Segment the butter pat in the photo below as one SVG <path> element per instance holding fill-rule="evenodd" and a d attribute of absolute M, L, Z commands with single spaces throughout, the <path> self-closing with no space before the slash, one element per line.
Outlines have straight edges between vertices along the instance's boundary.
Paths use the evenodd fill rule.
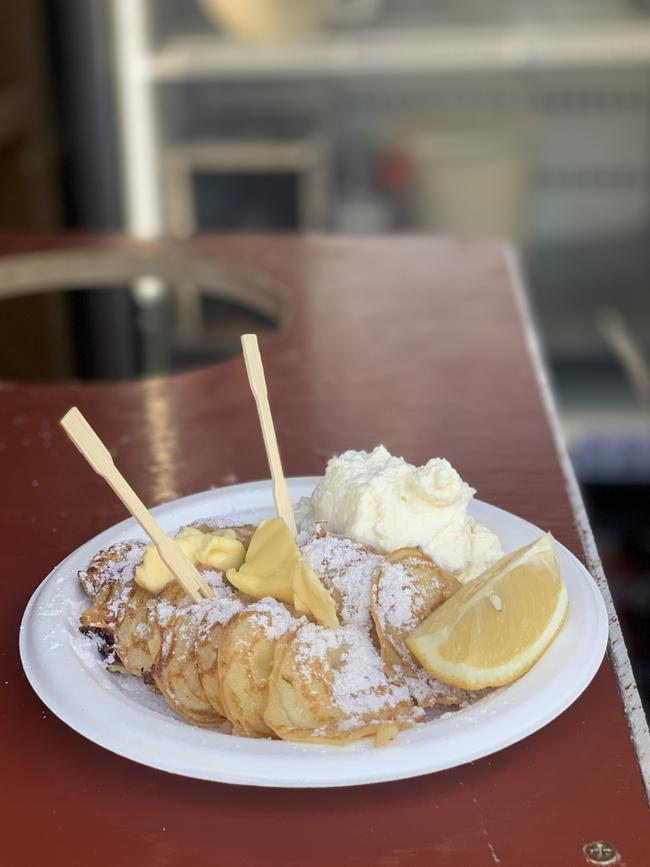
<path fill-rule="evenodd" d="M 203 532 L 193 527 L 185 527 L 176 535 L 176 541 L 190 560 L 196 566 L 225 572 L 239 567 L 245 559 L 245 550 L 243 544 L 236 539 L 233 531 L 225 529 L 218 534 Z M 145 549 L 143 559 L 135 571 L 135 582 L 153 594 L 157 594 L 175 579 L 166 567 L 154 545 L 148 545 Z"/>
<path fill-rule="evenodd" d="M 238 590 L 255 598 L 271 597 L 294 606 L 298 612 L 312 615 L 317 622 L 323 625 L 334 627 L 339 626 L 334 600 L 309 565 L 304 560 L 285 522 L 280 517 L 260 522 L 251 540 L 244 563 L 238 569 L 234 568 L 227 571 L 227 578 Z"/>
<path fill-rule="evenodd" d="M 226 574 L 228 580 L 240 591 L 255 598 L 270 596 L 280 601 L 293 604 L 294 573 L 300 569 L 300 559 L 298 550 L 284 521 L 280 518 L 261 521 L 252 538 L 244 562 L 239 569 L 231 568 Z"/>
<path fill-rule="evenodd" d="M 302 568 L 294 576 L 294 607 L 300 613 L 310 614 L 322 625 L 332 628 L 336 628 L 340 625 L 336 611 L 334 599 L 324 586 L 307 561 L 302 558 Z"/>

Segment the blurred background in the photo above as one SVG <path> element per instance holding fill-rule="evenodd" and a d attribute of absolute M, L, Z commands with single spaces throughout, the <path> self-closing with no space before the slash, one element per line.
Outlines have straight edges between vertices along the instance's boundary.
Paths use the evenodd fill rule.
<path fill-rule="evenodd" d="M 650 3 L 640 0 L 236 0 L 25 0 L 3 4 L 0 13 L 0 229 L 117 231 L 148 239 L 164 234 L 185 237 L 204 230 L 326 231 L 336 233 L 435 232 L 460 236 L 489 235 L 510 238 L 520 253 L 569 449 L 581 484 L 647 709 L 650 703 Z M 28 294 L 0 301 L 0 377 L 17 379 L 122 378 L 192 366 L 234 353 L 241 329 L 271 332 L 277 325 L 277 311 L 240 300 L 236 275 L 223 274 L 213 283 L 199 272 L 180 284 L 159 273 L 134 280 L 129 271 L 93 277 L 81 260 L 55 292 L 39 293 L 37 279 Z M 26 339 L 35 351 L 15 352 Z"/>

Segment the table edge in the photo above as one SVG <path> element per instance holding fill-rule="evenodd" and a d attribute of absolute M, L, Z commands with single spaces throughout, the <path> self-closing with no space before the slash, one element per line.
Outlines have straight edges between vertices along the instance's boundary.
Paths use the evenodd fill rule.
<path fill-rule="evenodd" d="M 650 803 L 650 733 L 619 622 L 582 496 L 561 428 L 555 400 L 546 370 L 540 341 L 533 324 L 534 319 L 525 282 L 517 253 L 511 245 L 503 244 L 504 264 L 509 275 L 515 301 L 521 320 L 527 349 L 531 360 L 576 523 L 577 532 L 585 555 L 586 566 L 594 578 L 603 597 L 607 609 L 609 622 L 609 651 L 634 748 L 636 753 L 648 800 Z"/>

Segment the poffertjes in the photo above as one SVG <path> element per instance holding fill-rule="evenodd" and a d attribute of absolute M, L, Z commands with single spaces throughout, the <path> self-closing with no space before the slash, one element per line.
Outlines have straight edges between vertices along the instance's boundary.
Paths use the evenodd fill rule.
<path fill-rule="evenodd" d="M 218 673 L 218 655 L 221 636 L 226 625 L 234 616 L 244 610 L 245 606 L 254 601 L 240 593 L 233 593 L 232 595 L 202 606 L 202 613 L 196 635 L 193 652 L 198 675 L 208 700 L 219 715 L 225 718 L 226 714 L 222 704 Z"/>
<path fill-rule="evenodd" d="M 151 594 L 133 582 L 129 595 L 116 620 L 113 632 L 114 642 L 114 652 L 124 668 L 128 673 L 138 676 L 150 671 L 154 661 L 149 650 L 149 610 L 148 603 L 151 598 Z"/>
<path fill-rule="evenodd" d="M 159 655 L 151 670 L 153 680 L 172 708 L 191 723 L 202 726 L 215 726 L 223 720 L 223 716 L 216 711 L 206 695 L 195 663 L 193 650 L 201 615 L 201 605 L 193 605 L 176 613 L 167 627 Z"/>
<path fill-rule="evenodd" d="M 340 625 L 356 625 L 370 636 L 371 640 L 376 641 L 370 611 L 370 601 L 372 577 L 377 566 L 384 559 L 370 548 L 350 539 L 324 534 L 319 527 L 316 534 L 301 547 L 302 554 L 331 593 L 335 601 Z"/>
<path fill-rule="evenodd" d="M 92 558 L 86 570 L 81 570 L 78 574 L 78 579 L 84 592 L 92 601 L 94 605 L 100 605 L 109 602 L 115 591 L 122 589 L 124 585 L 132 580 L 135 567 L 142 558 L 145 546 L 143 542 L 133 540 L 114 544 L 107 549 L 103 549 Z"/>
<path fill-rule="evenodd" d="M 274 731 L 265 720 L 264 716 L 268 701 L 270 677 L 274 662 L 274 652 L 276 644 L 282 637 L 293 632 L 298 624 L 298 619 L 288 606 L 271 598 L 267 598 L 251 605 L 234 617 L 224 628 L 220 638 L 217 662 L 219 692 L 225 714 L 232 723 L 234 733 L 252 737 L 271 737 Z"/>
<path fill-rule="evenodd" d="M 386 555 L 374 570 L 371 588 L 371 613 L 379 641 L 382 658 L 391 670 L 400 667 L 409 674 L 415 675 L 419 667 L 406 646 L 405 639 L 420 622 L 462 586 L 459 581 L 436 566 L 431 559 L 417 549 L 404 548 Z"/>
<path fill-rule="evenodd" d="M 169 585 L 155 598 L 148 603 L 151 623 L 149 645 L 154 661 L 151 673 L 154 682 L 173 709 L 190 722 L 203 726 L 221 725 L 225 719 L 218 682 L 215 673 L 220 631 L 244 606 L 243 597 L 235 592 L 223 579 L 223 574 L 203 572 L 213 589 L 214 597 L 193 605 L 177 583 Z M 211 654 L 206 658 L 206 640 L 209 636 Z"/>
<path fill-rule="evenodd" d="M 125 617 L 141 616 L 146 599 L 133 580 L 134 571 L 144 552 L 145 544 L 135 541 L 117 543 L 94 556 L 86 569 L 78 572 L 78 578 L 83 590 L 93 600 L 93 605 L 82 612 L 80 619 L 80 631 L 97 637 L 99 650 L 106 659 L 111 669 L 123 671 L 138 675 L 144 673 L 133 665 L 125 668 L 116 647 L 116 633 Z M 121 636 L 128 642 L 128 625 Z M 150 663 L 147 656 L 148 668 Z"/>
<path fill-rule="evenodd" d="M 324 743 L 341 745 L 378 732 L 385 724 L 394 724 L 398 729 L 412 726 L 418 715 L 412 704 L 407 688 L 390 679 L 372 642 L 357 626 L 351 626 L 328 629 L 309 622 L 281 638 L 276 647 L 267 704 L 264 719 L 276 734 L 285 740 Z"/>
<path fill-rule="evenodd" d="M 163 589 L 159 594 L 151 596 L 146 605 L 147 613 L 147 619 L 146 638 L 152 666 L 156 662 L 160 654 L 165 635 L 178 609 L 191 605 L 191 601 L 183 589 L 177 582 L 173 582 Z"/>
<path fill-rule="evenodd" d="M 199 567 L 216 595 L 195 605 L 175 580 L 154 594 L 135 582 L 134 575 L 146 548 L 139 542 L 121 543 L 97 554 L 78 580 L 94 604 L 80 615 L 81 630 L 98 636 L 100 648 L 111 670 L 143 677 L 148 684 L 161 693 L 174 711 L 192 724 L 220 728 L 231 724 L 233 734 L 340 745 L 374 734 L 376 744 L 388 742 L 399 731 L 423 718 L 423 707 L 466 703 L 476 696 L 432 680 L 417 664 L 403 643 L 411 620 L 422 619 L 461 585 L 441 571 L 417 549 L 403 549 L 384 556 L 350 539 L 328 535 L 320 528 L 301 545 L 301 553 L 333 597 L 341 626 L 333 629 L 313 623 L 286 604 L 269 597 L 257 601 L 237 591 L 219 570 Z M 254 532 L 250 524 L 226 530 L 246 548 Z M 226 532 L 208 520 L 192 525 L 202 532 Z M 390 605 L 398 584 L 401 596 L 398 607 Z M 399 624 L 395 615 L 398 609 L 404 617 Z"/>
<path fill-rule="evenodd" d="M 435 565 L 432 560 L 418 549 L 404 548 L 390 553 L 381 559 L 373 574 L 371 589 L 371 612 L 379 642 L 382 659 L 394 676 L 406 683 L 415 701 L 420 707 L 427 708 L 439 705 L 453 706 L 466 704 L 477 697 L 463 690 L 450 686 L 432 678 L 418 664 L 406 645 L 406 639 L 416 626 L 462 587 L 458 580 Z"/>

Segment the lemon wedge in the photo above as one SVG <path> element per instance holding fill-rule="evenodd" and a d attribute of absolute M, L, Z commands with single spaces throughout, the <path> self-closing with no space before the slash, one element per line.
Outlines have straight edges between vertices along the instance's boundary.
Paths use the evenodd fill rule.
<path fill-rule="evenodd" d="M 454 595 L 429 615 L 406 639 L 407 646 L 429 674 L 446 683 L 470 690 L 501 686 L 510 683 L 528 671 L 544 652 L 559 632 L 568 608 L 568 598 L 560 573 L 558 558 L 551 534 L 546 534 L 535 542 L 504 557 L 478 577 L 466 584 Z"/>

